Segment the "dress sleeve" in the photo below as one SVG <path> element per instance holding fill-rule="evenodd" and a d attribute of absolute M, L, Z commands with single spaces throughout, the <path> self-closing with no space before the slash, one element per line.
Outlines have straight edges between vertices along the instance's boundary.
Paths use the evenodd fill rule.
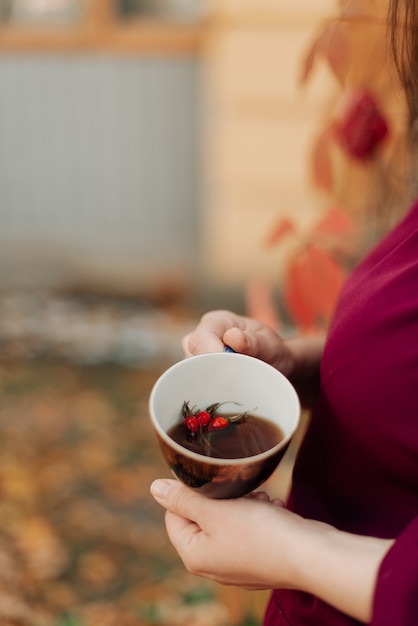
<path fill-rule="evenodd" d="M 410 626 L 418 623 L 418 517 L 402 532 L 384 558 L 379 569 L 374 599 L 371 626 Z"/>

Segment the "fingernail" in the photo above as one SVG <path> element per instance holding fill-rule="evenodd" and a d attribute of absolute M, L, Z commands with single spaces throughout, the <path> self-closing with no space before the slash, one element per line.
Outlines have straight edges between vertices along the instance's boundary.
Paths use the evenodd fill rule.
<path fill-rule="evenodd" d="M 151 485 L 150 489 L 151 493 L 155 498 L 160 499 L 164 499 L 167 495 L 170 489 L 171 485 L 167 480 L 159 479 L 154 481 Z"/>

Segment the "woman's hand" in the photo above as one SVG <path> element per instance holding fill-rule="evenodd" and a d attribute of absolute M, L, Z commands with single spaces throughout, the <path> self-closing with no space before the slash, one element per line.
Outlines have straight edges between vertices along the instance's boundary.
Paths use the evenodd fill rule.
<path fill-rule="evenodd" d="M 251 318 L 237 315 L 232 312 L 224 310 L 208 312 L 202 318 L 195 330 L 183 338 L 183 349 L 186 356 L 190 356 L 210 352 L 223 351 L 225 346 L 231 347 L 234 351 L 261 359 L 282 371 L 285 375 L 289 375 L 293 368 L 293 359 L 292 354 L 278 334 L 271 328 Z"/>
<path fill-rule="evenodd" d="M 249 497 L 230 500 L 217 500 L 209 499 L 185 487 L 176 480 L 160 480 L 151 485 L 151 491 L 156 500 L 166 508 L 166 527 L 170 539 L 187 569 L 193 574 L 214 580 L 222 584 L 238 586 L 249 589 L 265 589 L 287 583 L 286 570 L 286 557 L 283 553 L 278 540 L 275 544 L 273 538 L 281 524 L 288 526 L 290 532 L 294 522 L 285 521 L 289 518 L 301 519 L 284 509 L 282 501 L 276 499 L 272 502 L 265 492 L 254 493 Z"/>
<path fill-rule="evenodd" d="M 294 337 L 284 340 L 271 328 L 251 318 L 237 315 L 227 310 L 220 310 L 207 313 L 201 318 L 200 322 L 193 331 L 183 338 L 183 349 L 185 356 L 197 355 L 202 353 L 223 351 L 224 347 L 228 346 L 237 352 L 258 358 L 270 364 L 279 370 L 292 381 L 298 392 L 302 403 L 306 406 L 310 406 L 315 398 L 319 381 L 319 367 L 324 344 L 324 337 Z"/>
<path fill-rule="evenodd" d="M 393 541 L 348 534 L 324 523 L 305 519 L 285 509 L 279 501 L 271 501 L 265 493 L 231 500 L 219 500 L 209 499 L 187 488 L 178 480 L 156 480 L 151 487 L 152 496 L 166 509 L 166 526 L 169 537 L 186 567 L 191 573 L 225 584 L 251 589 L 291 588 L 313 594 L 343 612 L 361 621 L 370 622 L 373 597 L 377 574 L 382 559 L 392 545 Z"/>

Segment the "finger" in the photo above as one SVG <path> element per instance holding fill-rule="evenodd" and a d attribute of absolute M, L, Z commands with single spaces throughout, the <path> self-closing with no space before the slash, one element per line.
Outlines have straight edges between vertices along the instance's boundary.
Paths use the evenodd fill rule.
<path fill-rule="evenodd" d="M 281 499 L 277 498 L 273 498 L 272 500 L 271 498 L 271 504 L 275 505 L 282 508 L 285 508 L 285 502 Z"/>
<path fill-rule="evenodd" d="M 232 347 L 235 351 L 258 358 L 276 367 L 285 373 L 287 372 L 290 366 L 289 358 L 290 354 L 288 350 L 281 339 L 274 330 L 264 325 L 260 324 L 255 326 L 250 330 L 240 329 L 236 327 L 228 329 L 225 333 L 223 339 L 226 344 Z"/>
<path fill-rule="evenodd" d="M 248 498 L 257 500 L 269 502 L 270 501 L 270 497 L 269 496 L 266 492 L 262 491 L 255 491 L 257 492 L 252 492 L 245 497 L 249 497 Z"/>
<path fill-rule="evenodd" d="M 196 523 L 191 521 L 186 518 L 171 512 L 172 511 L 167 510 L 165 516 L 165 523 L 168 536 L 171 542 L 181 557 L 184 558 L 184 556 L 187 551 L 188 547 L 197 535 L 202 532 L 200 528 Z"/>
<path fill-rule="evenodd" d="M 150 489 L 151 493 L 157 502 L 169 511 L 190 521 L 196 523 L 200 526 L 199 520 L 204 520 L 205 516 L 205 511 L 208 505 L 208 500 L 204 497 L 188 488 L 176 480 L 170 479 L 158 479 L 151 484 Z"/>
<path fill-rule="evenodd" d="M 188 346 L 191 354 L 195 355 L 216 352 L 222 352 L 224 348 L 224 344 L 221 337 L 220 337 L 215 333 L 208 331 L 199 331 L 191 335 L 189 339 Z"/>
<path fill-rule="evenodd" d="M 202 575 L 201 571 L 202 563 L 204 562 L 207 549 L 207 536 L 197 523 L 179 514 L 167 509 L 165 515 L 165 523 L 168 537 L 188 571 L 196 575 Z"/>
<path fill-rule="evenodd" d="M 207 331 L 195 331 L 185 336 L 182 341 L 182 348 L 185 355 L 187 357 L 200 354 L 215 352 L 222 352 L 224 345 L 221 338 L 214 333 Z"/>
<path fill-rule="evenodd" d="M 270 497 L 266 492 L 262 491 L 256 491 L 246 495 L 247 498 L 257 500 L 264 502 L 269 502 L 269 503 L 282 508 L 285 508 L 285 504 L 283 500 L 278 498 L 270 498 Z"/>
<path fill-rule="evenodd" d="M 183 338 L 181 343 L 183 352 L 186 358 L 192 356 L 192 354 L 189 348 L 189 344 L 191 333 L 188 334 L 183 337 Z"/>
<path fill-rule="evenodd" d="M 236 352 L 249 355 L 252 348 L 251 343 L 246 333 L 241 329 L 237 327 L 233 327 L 226 330 L 223 336 L 223 345 L 226 345 L 233 349 Z"/>
<path fill-rule="evenodd" d="M 205 313 L 194 331 L 187 336 L 187 349 L 190 354 L 200 354 L 210 352 L 218 352 L 223 351 L 225 345 L 224 340 L 224 335 L 226 330 L 234 327 L 238 327 L 245 324 L 244 320 L 230 311 L 224 310 L 218 310 Z"/>

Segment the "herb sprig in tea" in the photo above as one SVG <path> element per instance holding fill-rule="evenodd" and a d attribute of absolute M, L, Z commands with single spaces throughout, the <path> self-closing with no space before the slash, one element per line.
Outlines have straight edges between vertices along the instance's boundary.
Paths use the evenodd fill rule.
<path fill-rule="evenodd" d="M 225 429 L 232 423 L 237 424 L 244 421 L 249 412 L 248 410 L 231 415 L 219 415 L 218 411 L 220 407 L 226 404 L 233 404 L 237 406 L 243 406 L 238 403 L 230 401 L 221 402 L 217 402 L 210 405 L 204 410 L 200 410 L 194 406 L 191 408 L 188 401 L 184 401 L 182 408 L 183 423 L 190 441 L 197 440 L 205 449 L 208 456 L 212 445 L 209 439 L 209 433 Z"/>
<path fill-rule="evenodd" d="M 283 439 L 284 435 L 282 431 L 274 422 L 253 413 L 257 409 L 242 410 L 242 405 L 237 402 L 229 401 L 213 403 L 204 409 L 197 406 L 192 406 L 189 401 L 184 401 L 180 409 L 180 420 L 169 429 L 168 434 L 176 443 L 191 451 L 201 455 L 222 459 L 233 459 L 249 457 L 259 454 L 273 447 Z"/>
<path fill-rule="evenodd" d="M 184 424 L 187 430 L 193 435 L 200 431 L 203 432 L 225 428 L 231 423 L 241 422 L 250 411 L 241 412 L 234 415 L 222 416 L 216 415 L 218 408 L 225 404 L 234 404 L 240 406 L 237 402 L 221 402 L 215 403 L 209 406 L 203 411 L 195 408 L 197 407 L 190 408 L 189 401 L 183 401 L 182 414 L 184 420 Z"/>

